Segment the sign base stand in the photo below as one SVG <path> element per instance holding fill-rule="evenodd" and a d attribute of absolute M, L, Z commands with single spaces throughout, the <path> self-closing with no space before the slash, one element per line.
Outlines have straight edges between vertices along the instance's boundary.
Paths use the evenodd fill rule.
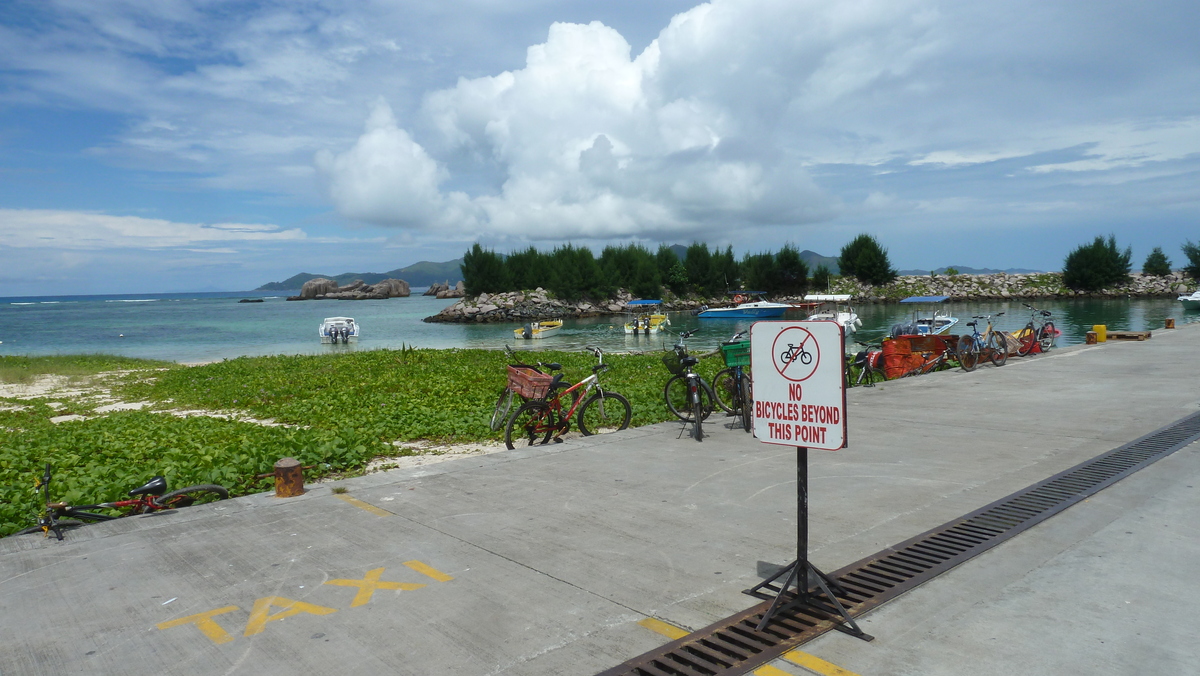
<path fill-rule="evenodd" d="M 811 563 L 807 557 L 808 531 L 808 467 L 806 447 L 797 447 L 797 558 L 770 577 L 743 593 L 765 599 L 770 597 L 769 592 L 775 592 L 774 601 L 756 628 L 761 632 L 778 613 L 794 608 L 804 608 L 807 612 L 823 615 L 828 619 L 839 623 L 834 626 L 837 630 L 870 642 L 874 637 L 864 632 L 850 616 L 835 594 L 834 590 L 845 595 L 845 590 Z M 787 575 L 782 585 L 775 587 L 772 583 Z M 787 598 L 792 587 L 796 590 L 791 599 Z"/>

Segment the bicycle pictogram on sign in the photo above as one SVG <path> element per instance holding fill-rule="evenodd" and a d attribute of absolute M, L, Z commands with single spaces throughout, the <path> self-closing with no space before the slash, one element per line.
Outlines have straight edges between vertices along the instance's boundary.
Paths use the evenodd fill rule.
<path fill-rule="evenodd" d="M 820 348 L 818 342 L 807 329 L 800 327 L 789 327 L 778 334 L 775 339 L 771 351 L 773 364 L 778 373 L 788 380 L 795 382 L 807 380 L 816 370 L 820 361 Z"/>

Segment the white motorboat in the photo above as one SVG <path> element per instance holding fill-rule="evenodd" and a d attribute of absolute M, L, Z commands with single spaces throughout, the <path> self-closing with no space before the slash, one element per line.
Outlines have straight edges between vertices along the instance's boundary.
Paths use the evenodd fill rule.
<path fill-rule="evenodd" d="M 701 319 L 762 319 L 782 317 L 787 310 L 803 308 L 795 304 L 772 302 L 762 298 L 764 292 L 742 291 L 734 295 L 733 301 L 738 304 L 732 307 L 714 308 L 702 307 L 696 315 Z M 749 300 L 756 297 L 758 300 Z"/>
<path fill-rule="evenodd" d="M 353 318 L 345 317 L 330 317 L 323 320 L 319 329 L 319 335 L 322 344 L 336 344 L 340 342 L 346 344 L 359 341 L 359 327 Z"/>
<path fill-rule="evenodd" d="M 1191 294 L 1180 295 L 1177 300 L 1181 302 L 1185 310 L 1200 310 L 1200 289 Z"/>
<path fill-rule="evenodd" d="M 534 322 L 527 324 L 522 328 L 514 329 L 514 334 L 517 339 L 539 339 L 548 337 L 554 335 L 563 327 L 563 320 L 546 320 L 539 322 Z"/>
<path fill-rule="evenodd" d="M 861 320 L 849 302 L 853 297 L 848 294 L 810 294 L 803 297 L 806 302 L 821 304 L 816 311 L 808 316 L 808 320 L 818 320 L 835 321 L 842 326 L 846 336 L 855 333 L 862 324 Z"/>
<path fill-rule="evenodd" d="M 937 335 L 947 333 L 951 327 L 958 323 L 958 318 L 934 310 L 931 316 L 924 316 L 915 312 L 911 322 L 893 325 L 890 332 L 893 337 L 901 335 Z M 924 303 L 942 303 L 948 300 L 948 296 L 915 296 L 903 299 L 899 302 L 903 304 Z"/>

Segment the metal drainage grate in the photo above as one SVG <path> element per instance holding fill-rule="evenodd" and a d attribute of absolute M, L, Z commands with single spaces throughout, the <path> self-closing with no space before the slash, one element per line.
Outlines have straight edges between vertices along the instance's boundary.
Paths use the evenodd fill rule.
<path fill-rule="evenodd" d="M 1156 461 L 1200 439 L 1199 412 L 945 524 L 830 574 L 845 591 L 839 598 L 851 616 L 857 617 L 1041 522 Z M 838 626 L 832 606 L 781 613 L 760 633 L 755 628 L 770 606 L 769 600 L 603 672 L 600 676 L 719 676 L 743 674 Z M 772 599 L 779 591 L 778 586 L 768 586 L 762 598 Z"/>

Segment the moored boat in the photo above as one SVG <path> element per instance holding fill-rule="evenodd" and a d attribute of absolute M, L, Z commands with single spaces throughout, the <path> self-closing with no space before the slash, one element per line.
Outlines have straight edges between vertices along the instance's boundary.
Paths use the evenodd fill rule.
<path fill-rule="evenodd" d="M 697 317 L 705 319 L 762 319 L 782 317 L 786 311 L 794 309 L 804 309 L 805 305 L 773 302 L 763 299 L 764 292 L 748 291 L 743 291 L 735 294 L 733 300 L 737 304 L 732 307 L 718 308 L 705 308 L 698 312 Z"/>
<path fill-rule="evenodd" d="M 893 337 L 904 335 L 937 335 L 946 334 L 952 326 L 958 323 L 958 318 L 942 313 L 935 309 L 931 315 L 925 316 L 915 312 L 911 322 L 893 325 L 890 332 Z M 949 296 L 913 296 L 898 301 L 903 304 L 928 303 L 935 304 L 942 303 L 948 300 Z"/>
<path fill-rule="evenodd" d="M 528 323 L 523 327 L 514 330 L 515 337 L 519 339 L 539 339 L 548 337 L 555 334 L 563 327 L 563 320 L 547 320 L 545 321 Z"/>
<path fill-rule="evenodd" d="M 626 307 L 632 311 L 641 311 L 629 322 L 625 323 L 624 328 L 625 333 L 631 335 L 649 335 L 662 332 L 670 323 L 669 319 L 665 313 L 660 310 L 661 300 L 636 300 L 626 303 Z"/>
<path fill-rule="evenodd" d="M 330 317 L 323 320 L 319 328 L 319 335 L 322 344 L 335 344 L 339 342 L 346 344 L 358 341 L 359 333 L 359 327 L 353 318 L 345 317 Z"/>
<path fill-rule="evenodd" d="M 1196 310 L 1200 309 L 1200 290 L 1198 290 L 1189 295 L 1188 294 L 1180 295 L 1177 300 L 1182 303 L 1185 310 Z"/>
<path fill-rule="evenodd" d="M 855 333 L 862 323 L 856 312 L 849 302 L 853 297 L 848 294 L 808 294 L 803 298 L 806 302 L 819 304 L 817 311 L 808 316 L 808 320 L 817 320 L 834 321 L 840 324 L 843 328 L 845 336 Z"/>

